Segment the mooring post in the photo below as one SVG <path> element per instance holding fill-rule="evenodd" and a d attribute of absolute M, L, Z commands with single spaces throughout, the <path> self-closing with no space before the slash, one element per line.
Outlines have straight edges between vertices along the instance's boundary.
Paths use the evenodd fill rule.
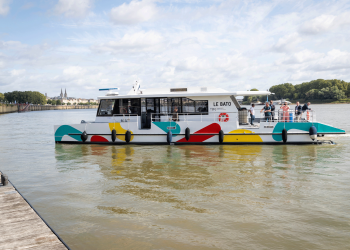
<path fill-rule="evenodd" d="M 8 179 L 7 175 L 6 175 L 1 172 L 0 171 L 0 177 L 1 183 L 4 187 L 5 186 L 8 184 Z"/>

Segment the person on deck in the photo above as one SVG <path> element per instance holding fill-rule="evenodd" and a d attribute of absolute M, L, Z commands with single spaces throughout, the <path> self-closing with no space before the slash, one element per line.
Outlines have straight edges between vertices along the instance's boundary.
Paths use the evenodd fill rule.
<path fill-rule="evenodd" d="M 309 107 L 311 103 L 309 102 L 307 102 L 307 104 L 306 102 L 302 108 L 302 114 L 305 113 L 306 110 L 308 113 L 308 110 L 311 110 L 311 108 L 309 108 Z M 308 120 L 308 117 L 307 118 Z"/>
<path fill-rule="evenodd" d="M 300 102 L 296 102 L 295 113 L 295 119 L 298 123 L 299 121 L 300 123 L 302 111 L 302 105 L 301 107 Z"/>
<path fill-rule="evenodd" d="M 179 121 L 178 112 L 178 110 L 175 106 L 174 111 L 174 112 L 172 116 L 172 120 L 175 121 Z"/>
<path fill-rule="evenodd" d="M 266 121 L 272 120 L 271 119 L 271 107 L 270 107 L 268 102 L 266 102 L 266 105 L 262 108 L 260 112 L 264 112 Z"/>
<path fill-rule="evenodd" d="M 252 106 L 249 110 L 251 119 L 251 123 L 252 127 L 254 124 L 253 123 L 255 119 L 255 109 L 254 111 L 255 104 L 252 104 Z"/>
<path fill-rule="evenodd" d="M 275 105 L 274 105 L 272 100 L 270 100 L 270 104 L 271 110 L 272 121 L 274 121 L 275 111 Z"/>
<path fill-rule="evenodd" d="M 286 101 L 285 103 L 279 108 L 283 110 L 283 113 L 282 122 L 289 122 L 289 111 L 290 107 L 288 105 Z"/>

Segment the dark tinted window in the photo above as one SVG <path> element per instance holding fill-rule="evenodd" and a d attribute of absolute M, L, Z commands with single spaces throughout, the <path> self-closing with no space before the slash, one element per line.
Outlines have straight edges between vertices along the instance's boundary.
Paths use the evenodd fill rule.
<path fill-rule="evenodd" d="M 113 113 L 114 106 L 115 100 L 111 99 L 106 99 L 108 100 L 101 100 L 100 103 L 98 114 L 100 116 L 111 116 Z"/>

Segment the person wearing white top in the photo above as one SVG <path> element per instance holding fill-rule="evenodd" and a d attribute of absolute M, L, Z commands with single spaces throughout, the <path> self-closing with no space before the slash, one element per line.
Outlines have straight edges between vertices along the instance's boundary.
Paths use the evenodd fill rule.
<path fill-rule="evenodd" d="M 255 109 L 254 111 L 255 104 L 252 104 L 252 106 L 249 110 L 251 119 L 251 125 L 255 125 L 253 123 L 255 119 Z"/>

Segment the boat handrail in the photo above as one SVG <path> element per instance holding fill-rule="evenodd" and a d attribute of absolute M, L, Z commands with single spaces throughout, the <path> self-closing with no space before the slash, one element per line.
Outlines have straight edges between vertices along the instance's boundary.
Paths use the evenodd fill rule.
<path fill-rule="evenodd" d="M 230 114 L 236 114 L 239 112 L 215 112 L 207 113 L 209 112 L 204 112 L 202 113 L 151 113 L 151 118 L 152 122 L 157 121 L 174 121 L 195 122 L 223 122 L 228 121 L 232 118 L 230 118 Z M 223 117 L 219 116 L 224 113 Z M 238 120 L 238 116 L 233 116 L 237 118 Z"/>
<path fill-rule="evenodd" d="M 306 110 L 299 115 L 293 110 L 284 111 L 282 110 L 274 110 L 276 111 L 272 111 L 272 114 L 275 122 L 316 122 L 316 112 L 313 110 Z M 258 117 L 262 120 L 265 120 L 266 118 L 264 113 L 260 111 L 260 117 Z"/>

